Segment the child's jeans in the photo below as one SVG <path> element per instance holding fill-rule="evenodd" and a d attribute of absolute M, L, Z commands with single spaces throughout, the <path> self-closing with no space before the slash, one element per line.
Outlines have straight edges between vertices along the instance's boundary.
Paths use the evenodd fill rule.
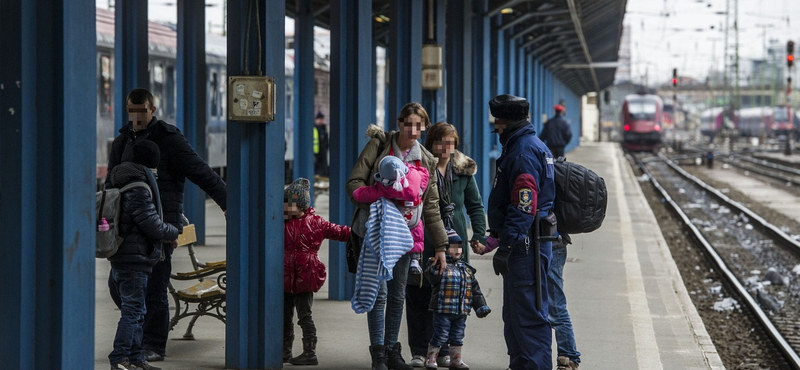
<path fill-rule="evenodd" d="M 446 343 L 454 347 L 463 346 L 463 340 L 465 332 L 466 320 L 467 316 L 465 315 L 440 313 L 434 312 L 433 315 L 433 320 L 434 330 L 430 345 L 434 347 L 440 347 Z"/>
<path fill-rule="evenodd" d="M 114 348 L 108 357 L 111 364 L 118 364 L 127 359 L 134 363 L 139 363 L 145 360 L 142 350 L 143 325 L 146 311 L 145 304 L 145 296 L 148 280 L 148 272 L 120 270 L 111 268 L 109 283 L 112 295 L 120 298 L 119 307 L 121 311 L 121 315 L 114 340 Z"/>

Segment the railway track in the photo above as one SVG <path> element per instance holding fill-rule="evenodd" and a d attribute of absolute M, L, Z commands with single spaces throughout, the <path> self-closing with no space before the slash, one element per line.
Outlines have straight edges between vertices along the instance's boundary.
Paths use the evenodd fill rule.
<path fill-rule="evenodd" d="M 663 156 L 643 159 L 638 156 L 632 156 L 636 163 L 668 206 L 683 223 L 685 229 L 704 252 L 720 276 L 724 278 L 723 284 L 738 296 L 737 301 L 748 310 L 785 359 L 788 367 L 800 370 L 800 358 L 797 354 L 800 349 L 800 288 L 786 282 L 798 273 L 792 271 L 800 264 L 800 243 L 785 231 L 775 226 L 754 212 L 680 168 Z"/>

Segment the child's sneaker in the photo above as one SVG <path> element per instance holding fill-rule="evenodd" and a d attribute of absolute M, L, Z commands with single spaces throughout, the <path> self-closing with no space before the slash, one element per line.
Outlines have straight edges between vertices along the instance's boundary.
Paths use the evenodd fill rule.
<path fill-rule="evenodd" d="M 409 271 L 412 274 L 417 275 L 422 274 L 423 271 L 419 263 L 419 260 L 413 259 L 412 259 L 410 264 Z"/>

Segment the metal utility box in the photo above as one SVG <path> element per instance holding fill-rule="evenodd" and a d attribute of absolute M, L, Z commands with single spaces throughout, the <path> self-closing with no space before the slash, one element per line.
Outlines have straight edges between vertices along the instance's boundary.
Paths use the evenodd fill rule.
<path fill-rule="evenodd" d="M 442 59 L 442 46 L 435 44 L 425 44 L 422 49 L 422 62 L 423 66 L 422 75 L 422 88 L 426 90 L 437 90 L 442 88 L 443 82 Z"/>
<path fill-rule="evenodd" d="M 228 81 L 228 119 L 232 121 L 262 122 L 273 121 L 275 116 L 276 102 L 276 86 L 272 77 L 262 76 L 229 76 Z"/>

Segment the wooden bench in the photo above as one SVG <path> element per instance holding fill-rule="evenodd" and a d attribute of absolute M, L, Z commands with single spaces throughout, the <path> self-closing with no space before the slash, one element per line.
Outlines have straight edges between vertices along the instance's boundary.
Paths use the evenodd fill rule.
<path fill-rule="evenodd" d="M 189 223 L 184 228 L 178 239 L 178 248 L 185 247 L 189 254 L 193 269 L 192 271 L 175 273 L 171 275 L 171 280 L 182 281 L 197 281 L 197 283 L 189 287 L 176 290 L 171 281 L 168 288 L 175 304 L 175 312 L 170 322 L 170 331 L 174 328 L 181 319 L 192 317 L 182 339 L 193 340 L 194 336 L 192 330 L 198 318 L 202 316 L 210 316 L 218 319 L 224 323 L 226 322 L 226 261 L 210 262 L 200 262 L 195 252 L 194 244 L 197 240 L 195 226 Z"/>
<path fill-rule="evenodd" d="M 318 195 L 323 194 L 329 194 L 330 188 L 330 181 L 329 177 L 320 176 L 315 174 L 314 179 L 314 189 L 315 193 L 314 202 L 315 203 Z"/>

